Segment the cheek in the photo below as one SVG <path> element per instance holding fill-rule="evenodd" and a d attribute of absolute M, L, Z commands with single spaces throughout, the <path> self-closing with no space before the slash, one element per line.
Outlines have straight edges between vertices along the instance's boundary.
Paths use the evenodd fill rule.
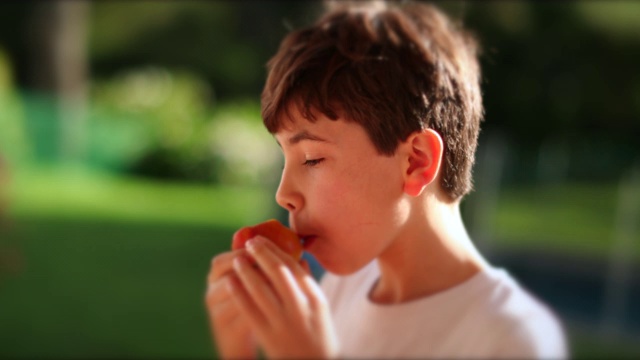
<path fill-rule="evenodd" d="M 397 211 L 402 192 L 402 183 L 400 178 L 391 171 L 388 166 L 375 169 L 364 167 L 354 167 L 341 171 L 339 175 L 318 184 L 318 200 L 327 216 L 337 220 L 341 223 L 357 227 L 365 225 L 375 227 L 378 223 L 387 224 L 388 220 L 398 217 Z"/>
<path fill-rule="evenodd" d="M 324 179 L 317 184 L 314 196 L 315 211 L 329 217 L 333 217 L 344 211 L 349 207 L 350 203 L 347 199 L 353 195 L 348 183 L 342 179 L 334 179 Z"/>

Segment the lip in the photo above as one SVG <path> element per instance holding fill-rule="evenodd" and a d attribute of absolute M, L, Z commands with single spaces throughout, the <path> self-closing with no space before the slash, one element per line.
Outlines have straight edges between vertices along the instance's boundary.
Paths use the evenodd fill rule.
<path fill-rule="evenodd" d="M 310 247 L 317 237 L 316 235 L 300 235 L 301 234 L 298 235 L 301 240 L 302 245 L 305 250 Z"/>

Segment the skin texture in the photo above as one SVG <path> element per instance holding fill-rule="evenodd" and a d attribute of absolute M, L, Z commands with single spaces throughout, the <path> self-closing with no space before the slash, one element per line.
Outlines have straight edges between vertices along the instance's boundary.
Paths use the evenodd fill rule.
<path fill-rule="evenodd" d="M 292 107 L 292 120 L 274 135 L 284 153 L 285 163 L 275 201 L 289 211 L 289 225 L 299 235 L 307 239 L 305 247 L 330 273 L 348 275 L 377 259 L 382 275 L 370 291 L 370 301 L 383 304 L 395 304 L 431 295 L 457 285 L 473 276 L 485 265 L 470 241 L 459 214 L 459 203 L 450 201 L 438 184 L 443 151 L 442 139 L 435 131 L 428 129 L 411 134 L 391 156 L 380 155 L 361 126 L 343 119 L 332 121 L 318 113 L 315 123 L 308 122 Z M 303 264 L 298 263 L 269 241 L 259 236 L 247 242 L 246 248 L 218 255 L 213 260 L 206 300 L 216 344 L 222 358 L 254 357 L 260 347 L 268 358 L 328 358 L 337 356 L 338 346 L 325 297 Z M 247 266 L 247 259 L 257 262 L 257 267 Z"/>

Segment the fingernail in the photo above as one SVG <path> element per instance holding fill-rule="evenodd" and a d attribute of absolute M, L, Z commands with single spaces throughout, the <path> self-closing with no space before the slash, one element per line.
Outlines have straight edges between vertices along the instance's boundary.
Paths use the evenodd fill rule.
<path fill-rule="evenodd" d="M 243 257 L 237 257 L 233 260 L 233 264 L 234 268 L 238 269 L 242 267 L 243 265 L 244 259 L 241 258 Z"/>
<path fill-rule="evenodd" d="M 254 250 L 255 245 L 256 241 L 253 239 L 251 239 L 246 242 L 245 247 L 250 251 Z"/>

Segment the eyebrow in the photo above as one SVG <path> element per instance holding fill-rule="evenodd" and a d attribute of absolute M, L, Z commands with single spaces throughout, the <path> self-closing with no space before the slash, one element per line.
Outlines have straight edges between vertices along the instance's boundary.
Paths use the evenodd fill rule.
<path fill-rule="evenodd" d="M 329 141 L 323 138 L 313 134 L 305 130 L 303 130 L 290 137 L 288 140 L 288 144 L 290 145 L 294 145 L 301 142 L 305 140 L 323 142 L 329 142 Z M 279 141 L 277 145 L 280 145 Z"/>

